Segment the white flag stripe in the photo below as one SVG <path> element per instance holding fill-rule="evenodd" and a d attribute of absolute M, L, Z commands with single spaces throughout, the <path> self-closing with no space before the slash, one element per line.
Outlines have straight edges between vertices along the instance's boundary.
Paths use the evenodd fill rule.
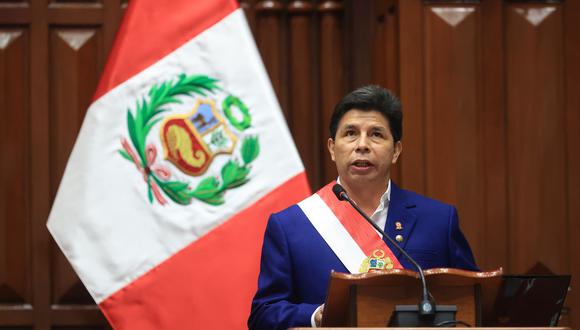
<path fill-rule="evenodd" d="M 97 303 L 140 276 L 292 177 L 304 170 L 285 122 L 241 9 L 238 10 L 158 62 L 95 101 L 90 108 L 72 153 L 49 219 L 48 228 Z M 144 97 L 153 84 L 174 80 L 182 73 L 193 75 L 201 74 L 218 79 L 220 87 L 243 100 L 250 110 L 253 125 L 243 135 L 257 135 L 260 142 L 260 155 L 251 165 L 250 180 L 240 189 L 226 190 L 227 204 L 217 207 L 193 200 L 192 205 L 184 206 L 170 202 L 164 206 L 148 202 L 146 182 L 133 164 L 118 154 L 121 138 L 128 137 L 126 113 L 129 108 L 134 112 L 137 100 Z M 203 177 L 220 175 L 220 170 L 229 157 L 217 156 Z M 178 170 L 170 163 L 161 159 L 163 155 L 159 147 L 157 158 L 178 178 L 196 185 L 194 179 L 178 174 Z M 171 113 L 189 113 L 193 107 L 192 101 L 171 107 Z M 159 139 L 159 124 L 149 134 L 150 140 Z M 99 207 L 87 209 L 88 204 Z M 275 147 L 268 147 L 275 140 Z M 61 239 L 71 236 L 75 239 Z"/>
<path fill-rule="evenodd" d="M 326 242 L 350 273 L 358 273 L 362 262 L 366 257 L 359 245 L 355 241 L 332 211 L 320 197 L 317 193 L 311 196 L 298 204 L 307 217 Z"/>

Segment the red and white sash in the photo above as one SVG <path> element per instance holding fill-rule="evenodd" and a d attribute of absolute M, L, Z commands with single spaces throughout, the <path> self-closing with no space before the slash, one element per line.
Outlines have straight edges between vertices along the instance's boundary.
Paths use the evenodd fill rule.
<path fill-rule="evenodd" d="M 359 214 L 348 203 L 339 201 L 332 191 L 332 186 L 337 182 L 331 182 L 314 194 L 298 204 L 309 220 L 350 273 L 358 273 L 364 260 L 372 255 L 378 249 L 383 251 L 393 264 L 393 268 L 403 268 L 398 260 L 382 239 L 379 233 Z"/>

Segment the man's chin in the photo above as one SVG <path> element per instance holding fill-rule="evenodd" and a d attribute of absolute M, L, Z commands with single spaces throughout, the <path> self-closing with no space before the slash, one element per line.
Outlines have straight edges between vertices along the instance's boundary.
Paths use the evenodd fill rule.
<path fill-rule="evenodd" d="M 388 180 L 389 174 L 387 173 L 380 173 L 375 170 L 366 172 L 354 171 L 349 171 L 346 176 L 341 175 L 340 178 L 341 182 L 345 183 L 350 186 L 363 185 L 383 185 Z"/>
<path fill-rule="evenodd" d="M 377 180 L 377 176 L 376 173 L 371 173 L 373 172 L 364 173 L 356 172 L 354 173 L 349 173 L 348 179 L 348 182 L 355 185 L 364 183 L 365 184 L 372 183 L 380 180 Z M 341 176 L 341 180 L 343 179 Z"/>

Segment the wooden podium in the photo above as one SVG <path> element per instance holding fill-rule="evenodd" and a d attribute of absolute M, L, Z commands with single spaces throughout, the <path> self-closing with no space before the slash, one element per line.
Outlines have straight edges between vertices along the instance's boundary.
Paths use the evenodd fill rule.
<path fill-rule="evenodd" d="M 421 295 L 421 283 L 416 272 L 408 270 L 390 270 L 373 273 L 357 274 L 348 274 L 332 272 L 322 322 L 323 327 L 386 327 L 394 310 L 396 305 L 416 305 Z M 425 271 L 426 280 L 430 291 L 437 305 L 453 305 L 457 306 L 456 320 L 478 327 L 486 324 L 485 320 L 492 312 L 494 303 L 501 281 L 502 270 L 487 272 L 473 272 L 455 269 L 439 268 Z"/>

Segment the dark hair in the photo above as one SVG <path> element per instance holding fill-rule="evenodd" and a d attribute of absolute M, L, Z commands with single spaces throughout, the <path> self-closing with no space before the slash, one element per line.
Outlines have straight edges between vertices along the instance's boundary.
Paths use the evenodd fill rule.
<path fill-rule="evenodd" d="M 369 85 L 358 88 L 345 96 L 336 105 L 330 121 L 330 137 L 335 140 L 339 122 L 348 111 L 355 109 L 365 111 L 377 111 L 383 115 L 387 120 L 395 142 L 401 140 L 402 136 L 402 114 L 401 105 L 398 99 L 392 92 L 377 85 Z"/>

